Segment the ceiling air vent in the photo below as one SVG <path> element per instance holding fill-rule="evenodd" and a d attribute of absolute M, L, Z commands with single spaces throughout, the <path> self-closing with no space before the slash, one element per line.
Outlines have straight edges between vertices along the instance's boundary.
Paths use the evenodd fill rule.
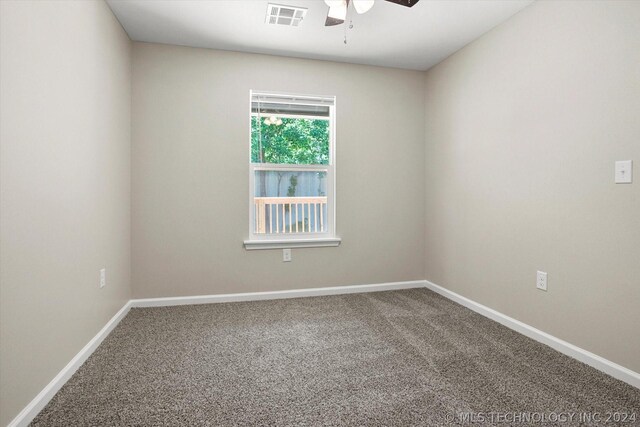
<path fill-rule="evenodd" d="M 307 9 L 298 7 L 273 4 L 268 3 L 267 12 L 265 22 L 268 24 L 290 26 L 299 26 L 299 25 L 306 15 Z"/>

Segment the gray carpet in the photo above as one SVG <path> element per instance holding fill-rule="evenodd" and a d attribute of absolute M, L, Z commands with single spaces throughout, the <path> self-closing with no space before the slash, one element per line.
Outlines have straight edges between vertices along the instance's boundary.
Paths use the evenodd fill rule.
<path fill-rule="evenodd" d="M 282 300 L 157 308 L 133 309 L 32 423 L 36 426 L 201 425 L 438 425 L 463 422 L 467 413 L 482 424 L 510 425 L 511 416 L 530 417 L 527 426 L 547 415 L 547 422 L 564 413 L 599 413 L 602 424 L 607 413 L 623 412 L 640 414 L 640 391 L 483 317 L 424 288 L 398 291 Z M 564 418 L 564 425 L 578 424 L 579 418 Z M 638 425 L 638 420 L 620 425 Z"/>

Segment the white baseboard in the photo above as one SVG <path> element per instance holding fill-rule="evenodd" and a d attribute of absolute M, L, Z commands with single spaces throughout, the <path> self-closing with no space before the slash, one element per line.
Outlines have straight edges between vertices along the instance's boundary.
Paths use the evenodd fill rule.
<path fill-rule="evenodd" d="M 640 374 L 597 355 L 551 335 L 501 313 L 433 283 L 429 281 L 425 281 L 427 288 L 443 296 L 528 337 L 546 345 L 562 353 L 629 384 L 640 389 Z"/>
<path fill-rule="evenodd" d="M 36 416 L 47 404 L 76 371 L 87 359 L 116 326 L 126 315 L 129 311 L 131 307 L 131 301 L 128 301 L 107 323 L 72 359 L 54 378 L 8 425 L 8 427 L 19 427 L 28 426 Z"/>
<path fill-rule="evenodd" d="M 423 287 L 427 284 L 425 280 L 417 280 L 415 281 L 393 282 L 387 283 L 331 287 L 261 292 L 228 294 L 176 297 L 137 299 L 130 300 L 132 307 L 155 307 L 185 305 L 248 301 L 283 299 L 318 296 L 373 292 L 381 291 L 406 289 Z"/>
<path fill-rule="evenodd" d="M 247 301 L 281 299 L 371 292 L 417 288 L 425 287 L 458 303 L 482 315 L 498 322 L 526 336 L 549 346 L 563 353 L 640 389 L 640 374 L 532 327 L 426 280 L 409 281 L 362 285 L 344 286 L 278 291 L 163 298 L 133 299 L 127 302 L 98 333 L 14 419 L 9 423 L 7 427 L 22 427 L 27 426 L 77 370 L 133 307 L 153 307 Z"/>
<path fill-rule="evenodd" d="M 331 287 L 281 291 L 213 295 L 182 297 L 135 299 L 128 301 L 91 340 L 21 412 L 9 423 L 7 427 L 24 427 L 28 425 L 88 358 L 115 327 L 126 315 L 132 307 L 153 307 L 243 301 L 265 300 L 330 295 L 396 290 L 424 287 L 427 283 L 423 280 L 413 281 L 384 283 L 378 284 Z"/>

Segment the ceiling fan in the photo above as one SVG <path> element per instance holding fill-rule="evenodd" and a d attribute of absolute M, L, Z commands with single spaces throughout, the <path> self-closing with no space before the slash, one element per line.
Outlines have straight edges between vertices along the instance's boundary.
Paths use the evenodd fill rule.
<path fill-rule="evenodd" d="M 368 12 L 373 6 L 376 0 L 324 0 L 329 7 L 328 15 L 325 22 L 325 26 L 333 26 L 341 24 L 345 21 L 349 4 L 353 4 L 354 8 L 359 15 Z M 385 1 L 408 7 L 414 6 L 420 0 L 387 0 Z"/>

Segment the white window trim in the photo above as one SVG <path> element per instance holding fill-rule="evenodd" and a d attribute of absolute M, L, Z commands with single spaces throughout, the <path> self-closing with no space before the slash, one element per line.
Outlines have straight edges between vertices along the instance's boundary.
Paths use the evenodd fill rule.
<path fill-rule="evenodd" d="M 341 239 L 336 236 L 336 158 L 335 154 L 336 148 L 336 104 L 335 97 L 301 95 L 278 92 L 250 91 L 249 102 L 250 107 L 249 126 L 249 238 L 244 241 L 245 250 L 293 248 L 328 247 L 335 247 L 341 243 Z M 270 95 L 294 96 L 298 98 L 333 98 L 333 105 L 330 109 L 330 115 L 328 119 L 330 124 L 329 165 L 264 164 L 251 163 L 251 118 L 257 114 L 251 113 L 251 102 L 255 93 Z M 255 215 L 254 202 L 255 186 L 255 170 L 284 170 L 315 171 L 326 171 L 330 183 L 327 187 L 327 207 L 328 223 L 326 232 L 302 233 L 288 234 L 284 233 L 267 235 L 254 233 Z M 300 118 L 312 118 L 309 116 L 300 116 Z M 290 114 L 286 117 L 295 117 Z"/>
<path fill-rule="evenodd" d="M 276 239 L 272 240 L 245 240 L 244 245 L 246 250 L 261 250 L 274 249 L 297 248 L 335 247 L 339 246 L 341 242 L 341 238 L 333 238 L 294 239 L 284 240 L 280 240 Z"/>

